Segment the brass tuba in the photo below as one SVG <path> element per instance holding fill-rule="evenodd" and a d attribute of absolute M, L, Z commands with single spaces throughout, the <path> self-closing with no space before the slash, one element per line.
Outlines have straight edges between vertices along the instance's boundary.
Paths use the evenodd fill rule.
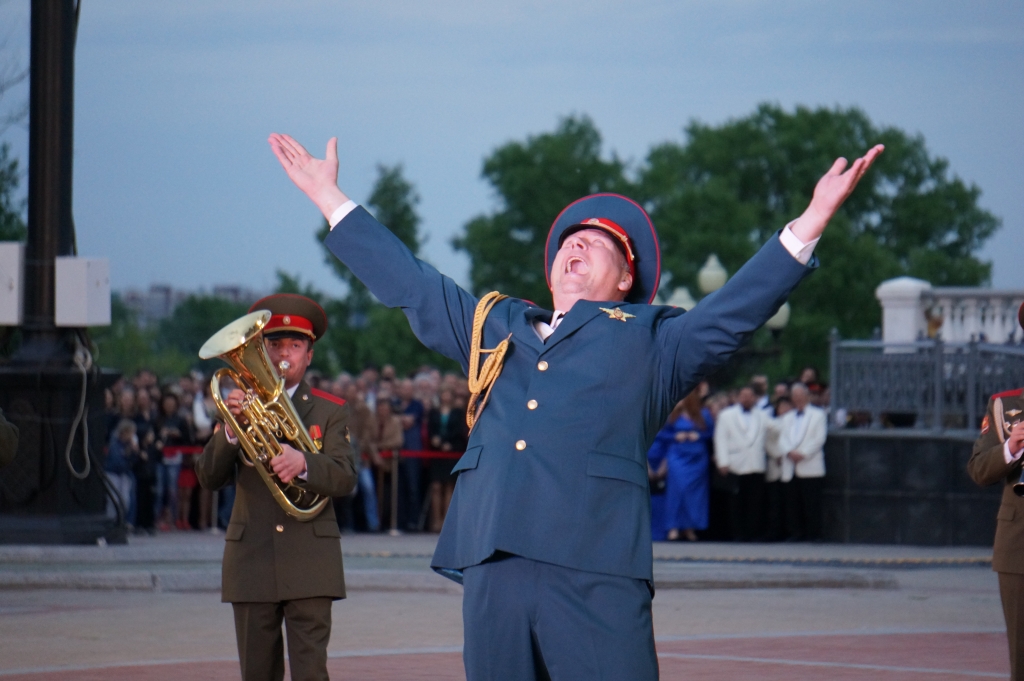
<path fill-rule="evenodd" d="M 292 446 L 309 454 L 318 454 L 321 448 L 309 435 L 285 390 L 284 381 L 270 362 L 263 340 L 263 330 L 271 317 L 271 311 L 261 310 L 242 317 L 227 325 L 206 341 L 198 353 L 201 360 L 219 357 L 234 369 L 222 368 L 215 372 L 211 380 L 211 395 L 219 411 L 241 444 L 240 458 L 244 464 L 255 468 L 269 488 L 274 498 L 289 516 L 300 521 L 312 521 L 324 508 L 331 498 L 312 493 L 293 483 L 283 483 L 270 468 L 270 460 L 282 453 L 281 439 L 287 440 Z M 241 411 L 247 422 L 243 427 L 226 406 L 220 391 L 220 381 L 225 375 L 246 393 Z"/>

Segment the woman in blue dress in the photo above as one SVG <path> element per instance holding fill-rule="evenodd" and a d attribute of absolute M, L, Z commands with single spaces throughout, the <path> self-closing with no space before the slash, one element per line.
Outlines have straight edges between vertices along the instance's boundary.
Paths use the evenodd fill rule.
<path fill-rule="evenodd" d="M 676 405 L 666 424 L 658 434 L 648 454 L 653 490 L 657 479 L 664 478 L 665 488 L 663 514 L 654 513 L 661 508 L 652 507 L 652 535 L 655 539 L 666 538 L 671 541 L 683 538 L 692 541 L 697 540 L 696 531 L 706 529 L 708 524 L 709 494 L 708 466 L 714 425 L 710 411 L 703 409 L 696 389 Z"/>

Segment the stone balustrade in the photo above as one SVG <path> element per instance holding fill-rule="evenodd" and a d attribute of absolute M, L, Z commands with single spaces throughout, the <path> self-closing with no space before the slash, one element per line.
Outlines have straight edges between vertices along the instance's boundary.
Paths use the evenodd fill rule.
<path fill-rule="evenodd" d="M 978 287 L 933 287 L 926 281 L 909 277 L 901 277 L 883 282 L 875 291 L 882 308 L 882 340 L 887 343 L 903 343 L 935 337 L 949 343 L 967 343 L 973 341 L 982 341 L 997 344 L 1020 341 L 1024 335 L 1017 323 L 1017 312 L 1024 300 L 1024 291 L 987 289 Z"/>

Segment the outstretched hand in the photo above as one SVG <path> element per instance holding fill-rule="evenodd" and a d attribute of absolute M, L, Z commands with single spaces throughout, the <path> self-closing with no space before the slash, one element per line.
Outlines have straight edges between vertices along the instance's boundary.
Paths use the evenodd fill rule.
<path fill-rule="evenodd" d="M 847 158 L 838 158 L 831 168 L 817 183 L 809 206 L 791 228 L 795 236 L 806 243 L 820 237 L 826 225 L 845 200 L 850 196 L 860 179 L 884 149 L 884 145 L 876 145 L 862 157 L 857 159 L 847 170 Z"/>
<path fill-rule="evenodd" d="M 300 190 L 307 195 L 328 219 L 334 211 L 349 199 L 337 186 L 338 167 L 337 138 L 332 138 L 328 141 L 324 159 L 316 159 L 300 144 L 288 135 L 272 133 L 268 140 L 273 152 L 290 178 Z"/>

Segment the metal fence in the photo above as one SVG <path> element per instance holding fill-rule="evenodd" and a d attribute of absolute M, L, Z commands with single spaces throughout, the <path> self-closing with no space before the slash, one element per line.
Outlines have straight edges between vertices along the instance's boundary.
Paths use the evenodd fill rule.
<path fill-rule="evenodd" d="M 833 413 L 870 415 L 870 425 L 877 427 L 887 422 L 937 430 L 948 428 L 977 428 L 985 411 L 989 396 L 1006 390 L 1024 387 L 1024 348 L 1020 345 L 998 345 L 979 342 L 955 344 L 934 340 L 897 344 L 878 341 L 843 341 L 833 332 L 831 343 L 831 404 Z"/>

